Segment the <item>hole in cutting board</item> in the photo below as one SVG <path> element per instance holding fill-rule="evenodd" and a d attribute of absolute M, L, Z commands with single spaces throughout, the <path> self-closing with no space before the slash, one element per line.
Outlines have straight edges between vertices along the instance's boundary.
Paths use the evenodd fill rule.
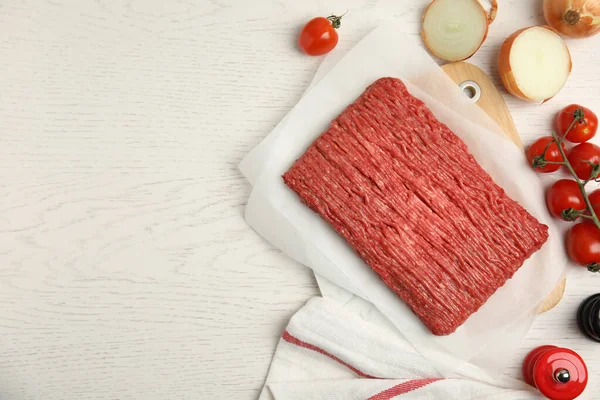
<path fill-rule="evenodd" d="M 475 97 L 476 93 L 474 88 L 471 86 L 466 86 L 463 90 L 467 96 L 468 97 L 471 99 Z"/>
<path fill-rule="evenodd" d="M 468 98 L 470 98 L 473 102 L 477 102 L 480 98 L 481 94 L 481 89 L 479 85 L 475 82 L 473 81 L 463 81 L 459 86 Z"/>

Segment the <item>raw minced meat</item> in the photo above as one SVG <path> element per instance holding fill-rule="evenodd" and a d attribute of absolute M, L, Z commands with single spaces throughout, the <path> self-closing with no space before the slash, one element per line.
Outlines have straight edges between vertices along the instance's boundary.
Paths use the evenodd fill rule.
<path fill-rule="evenodd" d="M 548 237 L 547 228 L 504 192 L 479 165 L 461 140 L 434 116 L 422 102 L 411 95 L 399 79 L 383 78 L 373 83 L 356 101 L 345 109 L 283 176 L 285 183 L 300 196 L 301 200 L 329 223 L 396 294 L 400 296 L 435 335 L 445 335 L 453 332 L 514 274 L 527 258 L 541 247 Z"/>

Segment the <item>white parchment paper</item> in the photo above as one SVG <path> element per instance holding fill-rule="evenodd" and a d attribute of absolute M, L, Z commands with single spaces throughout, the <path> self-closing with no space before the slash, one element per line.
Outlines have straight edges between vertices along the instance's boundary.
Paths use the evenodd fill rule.
<path fill-rule="evenodd" d="M 419 45 L 417 40 L 406 36 L 390 25 L 379 28 L 366 37 L 309 90 L 297 105 L 264 141 L 242 161 L 240 168 L 255 186 L 248 204 L 246 219 L 256 231 L 296 260 L 308 266 L 335 284 L 373 303 L 415 346 L 421 353 L 447 367 L 446 374 L 457 368 L 457 361 L 469 361 L 501 337 L 504 344 L 516 346 L 526 332 L 530 318 L 539 303 L 562 277 L 566 260 L 560 237 L 543 204 L 543 188 L 535 174 L 526 164 L 521 151 L 503 136 L 499 128 L 476 106 L 468 100 Z M 369 84 L 383 76 L 394 76 L 404 80 L 412 94 L 426 103 L 440 121 L 445 123 L 468 145 L 471 152 L 482 166 L 507 193 L 541 221 L 550 226 L 550 240 L 497 293 L 454 334 L 444 337 L 433 336 L 407 307 L 320 217 L 301 204 L 296 195 L 283 184 L 281 176 L 343 109 L 357 98 Z M 520 329 L 507 329 L 519 323 Z"/>

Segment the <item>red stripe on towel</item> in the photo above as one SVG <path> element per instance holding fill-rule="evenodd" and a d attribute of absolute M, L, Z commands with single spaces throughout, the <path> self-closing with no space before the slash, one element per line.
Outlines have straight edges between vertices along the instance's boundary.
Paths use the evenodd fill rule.
<path fill-rule="evenodd" d="M 431 378 L 429 379 L 420 379 L 412 380 L 399 384 L 368 398 L 367 400 L 389 400 L 395 397 L 420 388 L 425 386 L 431 383 L 442 380 L 438 378 Z"/>
<path fill-rule="evenodd" d="M 287 330 L 282 335 L 282 339 L 292 344 L 317 352 L 326 356 L 334 360 L 343 365 L 354 372 L 358 375 L 365 378 L 378 379 L 379 378 L 366 374 L 349 364 L 340 359 L 334 355 L 320 348 L 309 343 L 303 341 L 290 334 Z M 378 400 L 380 398 L 373 398 Z"/>

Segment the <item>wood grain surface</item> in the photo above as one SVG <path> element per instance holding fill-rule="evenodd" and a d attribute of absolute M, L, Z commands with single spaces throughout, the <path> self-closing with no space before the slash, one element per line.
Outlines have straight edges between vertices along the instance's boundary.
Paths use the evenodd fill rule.
<path fill-rule="evenodd" d="M 479 67 L 469 62 L 455 62 L 443 64 L 441 67 L 446 74 L 458 85 L 471 81 L 476 83 L 479 87 L 479 99 L 474 99 L 475 92 L 472 92 L 473 100 L 482 109 L 493 119 L 504 132 L 508 138 L 520 148 L 523 149 L 522 141 L 509 109 L 502 95 L 501 88 L 496 86 L 489 76 Z"/>
<path fill-rule="evenodd" d="M 408 36 L 418 39 L 421 14 L 428 0 L 255 0 L 2 0 L 0 10 L 0 399 L 256 399 L 276 344 L 289 317 L 311 297 L 318 293 L 312 273 L 272 248 L 246 225 L 242 215 L 251 188 L 235 167 L 243 156 L 258 143 L 297 102 L 322 59 L 302 55 L 295 46 L 299 29 L 310 17 L 348 10 L 340 30 L 339 50 L 347 50 L 382 21 L 393 20 L 404 26 Z M 506 372 L 518 376 L 521 358 L 535 345 L 552 344 L 573 348 L 587 360 L 591 375 L 586 399 L 600 392 L 600 347 L 579 334 L 575 321 L 576 306 L 587 296 L 600 290 L 600 278 L 574 267 L 569 272 L 565 297 L 555 309 L 539 317 Z M 573 73 L 563 91 L 543 107 L 525 103 L 503 93 L 525 145 L 549 132 L 554 113 L 569 102 L 581 102 L 600 111 L 599 36 L 592 39 L 568 42 L 574 61 Z M 499 83 L 495 57 L 504 38 L 520 27 L 543 23 L 539 0 L 504 0 L 485 44 L 471 60 Z"/>

